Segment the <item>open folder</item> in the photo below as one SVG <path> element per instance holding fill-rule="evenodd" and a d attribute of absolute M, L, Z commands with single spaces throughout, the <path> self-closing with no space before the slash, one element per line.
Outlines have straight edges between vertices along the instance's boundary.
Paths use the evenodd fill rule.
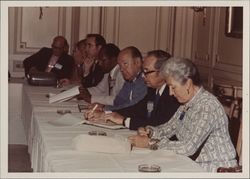
<path fill-rule="evenodd" d="M 68 113 L 64 115 L 63 115 L 59 118 L 55 120 L 48 121 L 48 123 L 49 123 L 55 126 L 75 126 L 83 124 L 93 125 L 99 127 L 111 129 L 121 129 L 126 128 L 122 125 L 118 125 L 112 122 L 108 121 L 109 122 L 99 121 L 89 121 L 85 119 L 82 113 L 74 113 L 74 115 Z"/>
<path fill-rule="evenodd" d="M 49 97 L 49 103 L 62 102 L 68 100 L 72 98 L 80 93 L 79 90 L 79 86 L 76 86 L 60 93 Z"/>

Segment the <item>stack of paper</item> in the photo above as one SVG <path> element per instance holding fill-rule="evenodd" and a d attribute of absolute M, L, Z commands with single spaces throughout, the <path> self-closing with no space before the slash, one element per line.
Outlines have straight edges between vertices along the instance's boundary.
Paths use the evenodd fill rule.
<path fill-rule="evenodd" d="M 68 100 L 72 98 L 80 93 L 79 90 L 79 86 L 76 86 L 60 93 L 55 95 L 49 96 L 49 103 L 62 102 Z"/>

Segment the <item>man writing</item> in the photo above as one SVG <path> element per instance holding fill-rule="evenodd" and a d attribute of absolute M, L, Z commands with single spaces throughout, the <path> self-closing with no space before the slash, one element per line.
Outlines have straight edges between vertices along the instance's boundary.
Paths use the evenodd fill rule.
<path fill-rule="evenodd" d="M 130 129 L 135 130 L 141 127 L 148 125 L 157 126 L 166 122 L 170 119 L 175 112 L 179 106 L 179 104 L 175 98 L 169 95 L 169 91 L 168 87 L 165 82 L 164 77 L 160 74 L 159 70 L 162 65 L 170 56 L 169 54 L 163 51 L 159 50 L 153 50 L 155 51 L 150 51 L 144 59 L 143 64 L 143 68 L 144 80 L 146 84 L 149 88 L 148 87 L 148 92 L 144 99 L 132 106 L 114 111 L 114 112 L 100 116 L 96 116 L 92 115 L 88 116 L 89 120 L 97 120 L 101 119 L 106 121 L 109 120 L 114 122 L 118 124 L 122 124 Z"/>

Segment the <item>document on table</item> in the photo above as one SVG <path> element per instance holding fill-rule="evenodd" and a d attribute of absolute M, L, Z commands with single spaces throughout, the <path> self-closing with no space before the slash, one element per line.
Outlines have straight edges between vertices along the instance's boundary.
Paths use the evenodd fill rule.
<path fill-rule="evenodd" d="M 58 94 L 49 96 L 49 103 L 62 102 L 68 100 L 72 98 L 80 93 L 79 90 L 79 86 L 75 86 L 75 87 L 69 89 Z"/>
<path fill-rule="evenodd" d="M 76 113 L 72 114 L 68 113 L 61 116 L 61 117 L 55 120 L 49 121 L 47 122 L 55 126 L 75 126 L 83 124 L 93 125 L 99 127 L 111 129 L 121 129 L 126 128 L 126 127 L 122 125 L 118 125 L 110 121 L 104 122 L 106 121 L 90 121 L 86 120 L 82 113 Z"/>
<path fill-rule="evenodd" d="M 83 124 L 93 125 L 99 127 L 111 129 L 123 129 L 127 128 L 125 126 L 116 124 L 110 121 L 104 122 L 106 121 L 93 121 L 83 120 Z"/>

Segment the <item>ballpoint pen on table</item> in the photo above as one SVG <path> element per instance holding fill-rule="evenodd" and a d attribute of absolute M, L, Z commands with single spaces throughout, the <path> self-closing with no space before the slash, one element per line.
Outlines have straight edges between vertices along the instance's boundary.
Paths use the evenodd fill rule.
<path fill-rule="evenodd" d="M 92 113 L 92 115 L 98 106 L 98 104 L 96 104 L 93 109 L 92 109 L 90 113 Z"/>

